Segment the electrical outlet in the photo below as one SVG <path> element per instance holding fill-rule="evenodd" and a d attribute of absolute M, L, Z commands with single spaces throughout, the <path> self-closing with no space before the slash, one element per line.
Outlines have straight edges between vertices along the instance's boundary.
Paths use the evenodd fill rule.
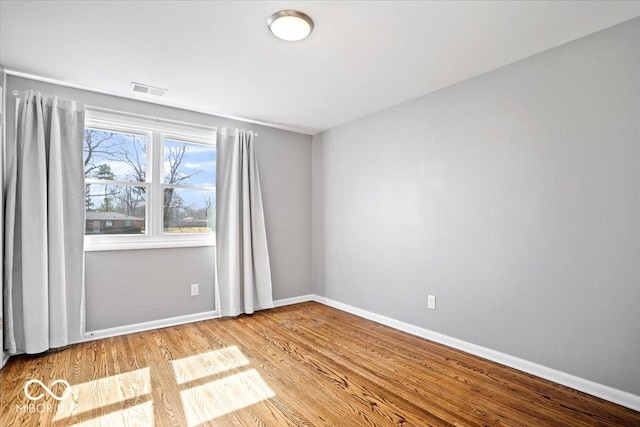
<path fill-rule="evenodd" d="M 431 309 L 436 309 L 436 297 L 433 295 L 428 295 L 428 308 Z"/>
<path fill-rule="evenodd" d="M 195 296 L 199 295 L 199 285 L 197 284 L 191 284 L 191 296 Z"/>

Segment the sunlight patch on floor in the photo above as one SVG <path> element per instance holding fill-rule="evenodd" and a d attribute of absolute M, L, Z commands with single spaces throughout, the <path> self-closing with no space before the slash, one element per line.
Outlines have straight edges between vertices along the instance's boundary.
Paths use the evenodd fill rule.
<path fill-rule="evenodd" d="M 180 392 L 188 427 L 193 427 L 234 411 L 257 403 L 270 398 L 275 395 L 256 370 L 252 369 L 198 386 Z"/>
<path fill-rule="evenodd" d="M 150 371 L 148 367 L 100 379 L 87 382 L 72 386 L 71 396 L 67 399 L 60 402 L 53 420 L 55 421 L 68 418 L 72 414 L 88 412 L 95 408 L 107 407 L 116 404 L 124 405 L 125 400 L 129 400 L 142 397 L 151 393 Z M 126 409 L 127 411 L 142 405 L 138 405 L 134 407 Z"/>
<path fill-rule="evenodd" d="M 203 378 L 239 367 L 249 365 L 249 361 L 236 346 L 226 347 L 226 348 L 171 361 L 176 378 L 177 383 L 181 384 Z"/>

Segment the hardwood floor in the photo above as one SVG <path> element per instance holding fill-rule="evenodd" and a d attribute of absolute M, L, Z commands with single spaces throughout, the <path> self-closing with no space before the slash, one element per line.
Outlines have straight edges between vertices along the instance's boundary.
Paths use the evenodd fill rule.
<path fill-rule="evenodd" d="M 388 426 L 392 425 L 521 426 L 640 426 L 640 413 L 456 350 L 424 340 L 316 303 L 303 303 L 230 319 L 218 319 L 84 343 L 37 357 L 13 357 L 0 373 L 0 426 L 130 425 L 151 426 Z M 47 386 L 59 378 L 71 384 L 71 397 L 58 401 L 37 383 L 27 387 L 31 397 L 44 396 L 33 402 L 24 394 L 25 383 L 30 379 L 37 379 Z M 52 393 L 59 397 L 65 393 L 64 383 L 51 386 Z"/>

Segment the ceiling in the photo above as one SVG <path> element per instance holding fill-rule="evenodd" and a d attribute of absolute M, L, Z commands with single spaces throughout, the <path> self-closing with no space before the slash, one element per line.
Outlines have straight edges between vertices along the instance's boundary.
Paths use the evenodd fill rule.
<path fill-rule="evenodd" d="M 11 1 L 0 0 L 0 64 L 13 75 L 35 76 L 49 81 L 266 124 L 305 133 L 313 134 L 483 73 L 640 15 L 640 1 L 508 1 L 504 2 L 396 1 Z M 267 18 L 277 10 L 294 8 L 305 12 L 315 20 L 314 33 L 302 42 L 285 42 L 274 37 L 266 27 Z M 136 94 L 130 91 L 131 81 L 169 89 L 163 98 Z"/>

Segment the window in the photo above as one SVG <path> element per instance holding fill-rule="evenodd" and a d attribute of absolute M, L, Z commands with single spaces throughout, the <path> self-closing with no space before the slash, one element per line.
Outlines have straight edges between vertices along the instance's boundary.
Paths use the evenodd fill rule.
<path fill-rule="evenodd" d="M 86 219 L 85 235 L 96 234 L 146 234 L 146 198 L 150 188 L 146 179 L 147 151 L 147 143 L 151 138 L 150 134 L 136 133 L 116 130 L 105 126 L 89 127 L 85 126 L 84 155 L 86 197 L 85 201 Z M 129 221 L 132 226 L 126 226 L 125 221 Z"/>
<path fill-rule="evenodd" d="M 85 208 L 86 212 L 85 241 L 87 250 L 93 250 L 212 245 L 214 241 L 215 223 L 215 187 L 216 165 L 215 131 L 194 126 L 171 124 L 117 114 L 88 111 L 85 124 L 84 157 L 86 193 Z"/>
<path fill-rule="evenodd" d="M 198 145 L 189 142 L 165 138 L 163 146 L 163 179 L 162 188 L 164 201 L 163 210 L 163 233 L 208 233 L 213 232 L 215 221 L 215 174 L 216 154 L 214 146 Z"/>

